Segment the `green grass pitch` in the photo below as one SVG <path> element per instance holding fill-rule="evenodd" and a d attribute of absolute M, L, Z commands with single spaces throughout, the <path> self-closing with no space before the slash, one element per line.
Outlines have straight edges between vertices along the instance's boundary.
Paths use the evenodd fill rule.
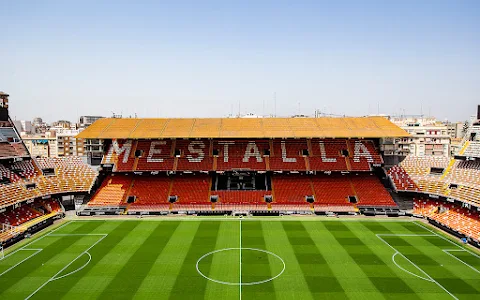
<path fill-rule="evenodd" d="M 193 218 L 189 219 L 112 220 L 72 221 L 31 240 L 25 241 L 6 253 L 0 264 L 0 299 L 216 299 L 472 299 L 480 299 L 480 257 L 477 251 L 467 249 L 428 226 L 418 222 L 377 220 L 347 220 L 262 218 L 254 219 Z"/>

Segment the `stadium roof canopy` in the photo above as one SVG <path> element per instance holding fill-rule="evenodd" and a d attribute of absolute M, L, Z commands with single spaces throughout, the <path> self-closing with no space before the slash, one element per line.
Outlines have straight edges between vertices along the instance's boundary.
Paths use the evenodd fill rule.
<path fill-rule="evenodd" d="M 327 117 L 323 118 L 187 118 L 155 119 L 132 119 L 106 118 L 98 120 L 79 134 L 76 138 L 97 139 L 152 139 L 175 138 L 299 138 L 366 138 L 403 137 L 410 136 L 407 132 L 383 117 L 364 117 L 332 118 Z"/>

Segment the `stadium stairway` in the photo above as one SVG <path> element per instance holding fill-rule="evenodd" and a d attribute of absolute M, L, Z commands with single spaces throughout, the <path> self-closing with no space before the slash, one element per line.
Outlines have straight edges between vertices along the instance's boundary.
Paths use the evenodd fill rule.
<path fill-rule="evenodd" d="M 470 143 L 469 141 L 466 141 L 463 146 L 459 152 L 459 155 L 464 155 L 464 154 L 466 151 Z"/>

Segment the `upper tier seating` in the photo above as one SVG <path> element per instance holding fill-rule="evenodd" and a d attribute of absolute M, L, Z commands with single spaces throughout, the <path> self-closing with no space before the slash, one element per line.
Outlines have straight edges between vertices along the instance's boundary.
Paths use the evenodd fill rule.
<path fill-rule="evenodd" d="M 28 153 L 25 147 L 22 143 L 18 143 L 0 142 L 0 157 L 4 158 L 7 157 L 27 157 Z"/>
<path fill-rule="evenodd" d="M 210 140 L 176 140 L 175 148 L 181 151 L 181 155 L 178 159 L 176 170 L 183 171 L 194 171 L 192 170 L 208 171 L 213 170 L 213 158 L 211 155 L 210 144 Z"/>
<path fill-rule="evenodd" d="M 263 171 L 267 170 L 278 171 L 346 171 L 350 170 L 361 171 L 370 171 L 372 163 L 380 165 L 384 162 L 371 140 L 322 139 L 289 139 L 283 140 L 277 139 L 269 140 L 265 139 L 243 140 L 209 140 L 205 139 L 195 140 L 179 140 L 141 140 L 137 141 L 129 140 L 113 140 L 102 160 L 103 164 L 115 164 L 114 171 L 205 171 L 254 170 Z"/>
<path fill-rule="evenodd" d="M 448 173 L 444 178 L 447 181 L 456 183 L 460 184 L 480 186 L 480 161 L 465 161 L 455 160 L 455 161 Z"/>
<path fill-rule="evenodd" d="M 302 151 L 308 149 L 307 141 L 303 139 L 295 140 L 290 139 L 288 140 L 273 140 L 272 143 L 273 147 L 272 147 L 269 159 L 269 169 L 272 170 L 288 171 L 289 170 L 297 170 L 299 171 L 306 170 L 306 166 L 305 159 L 302 155 Z"/>
<path fill-rule="evenodd" d="M 422 175 L 430 175 L 430 168 L 447 168 L 449 163 L 449 159 L 445 157 L 425 156 L 422 157 L 418 156 L 408 156 L 399 164 L 410 176 L 415 175 L 419 176 Z"/>
<path fill-rule="evenodd" d="M 350 156 L 349 161 L 351 170 L 360 171 L 370 171 L 370 164 L 383 164 L 383 160 L 381 156 L 376 149 L 372 141 L 366 140 L 347 140 Z"/>
<path fill-rule="evenodd" d="M 393 166 L 393 167 L 389 169 L 387 173 L 390 178 L 391 178 L 394 185 L 397 191 L 419 191 L 419 189 L 415 182 L 401 166 Z"/>
<path fill-rule="evenodd" d="M 7 206 L 14 203 L 35 198 L 58 193 L 86 192 L 90 191 L 96 178 L 97 173 L 88 166 L 82 162 L 80 158 L 74 157 L 67 157 L 63 158 L 38 158 L 35 160 L 27 160 L 11 164 L 8 168 L 0 164 L 0 173 L 12 179 L 10 184 L 0 184 L 0 206 Z M 37 169 L 50 169 L 55 171 L 55 175 L 45 176 L 40 173 Z M 29 184 L 34 185 L 27 188 Z"/>
<path fill-rule="evenodd" d="M 43 191 L 43 193 L 49 194 L 73 192 L 86 192 L 90 191 L 96 178 L 97 173 L 82 161 L 80 157 L 73 157 L 51 158 L 36 158 L 35 160 L 40 169 L 54 167 L 55 172 L 55 176 L 40 176 L 32 177 L 31 180 L 37 184 L 39 189 Z"/>
<path fill-rule="evenodd" d="M 480 157 L 480 141 L 470 141 L 468 145 L 463 154 L 464 156 L 471 157 Z"/>
<path fill-rule="evenodd" d="M 223 171 L 224 170 L 240 169 L 253 170 L 266 170 L 266 165 L 264 155 L 264 151 L 270 148 L 268 140 L 254 140 L 250 141 L 246 140 L 236 140 L 220 141 L 214 140 L 213 145 L 214 149 L 218 149 L 220 155 L 217 159 L 217 170 Z"/>
<path fill-rule="evenodd" d="M 479 177 L 480 173 L 480 163 L 476 161 L 463 161 L 439 157 L 422 157 L 408 156 L 400 165 L 400 167 L 394 167 L 389 171 L 389 175 L 397 186 L 397 191 L 401 185 L 410 183 L 405 182 L 397 184 L 395 174 L 400 172 L 398 170 L 403 168 L 408 176 L 402 176 L 397 174 L 398 179 L 408 180 L 407 178 L 411 179 L 418 188 L 414 190 L 430 194 L 434 194 L 453 198 L 473 204 L 480 205 L 480 181 Z M 429 169 L 434 168 L 444 168 L 443 174 L 431 174 Z"/>
<path fill-rule="evenodd" d="M 329 170 L 334 171 L 344 171 L 348 170 L 346 159 L 342 154 L 342 151 L 348 151 L 347 143 L 345 139 L 330 139 L 324 140 L 316 139 L 312 139 L 311 143 L 312 147 L 312 154 L 309 158 L 310 170 L 321 171 Z"/>
<path fill-rule="evenodd" d="M 138 164 L 136 168 L 137 171 L 153 171 L 160 170 L 164 171 L 173 170 L 174 163 L 174 159 L 172 155 L 172 140 L 161 140 L 159 141 L 138 141 L 136 151 L 142 151 L 142 156 L 138 158 Z"/>

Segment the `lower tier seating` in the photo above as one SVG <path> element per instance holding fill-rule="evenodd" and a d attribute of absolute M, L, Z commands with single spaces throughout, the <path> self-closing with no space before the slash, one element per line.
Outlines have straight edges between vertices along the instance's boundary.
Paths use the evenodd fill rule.
<path fill-rule="evenodd" d="M 1 213 L 0 214 L 0 244 L 17 235 L 23 232 L 28 228 L 27 224 L 32 223 L 30 226 L 37 222 L 37 220 L 41 221 L 43 218 L 47 218 L 63 212 L 63 208 L 57 200 L 50 199 L 37 201 L 30 204 L 24 205 L 18 208 Z"/>
<path fill-rule="evenodd" d="M 119 175 L 117 176 L 113 175 L 109 175 L 104 181 L 99 189 L 93 197 L 89 204 L 89 205 L 94 206 L 98 205 L 103 206 L 116 206 L 120 205 L 125 202 L 127 196 L 127 192 L 130 187 L 132 183 L 132 176 Z"/>
<path fill-rule="evenodd" d="M 414 213 L 420 215 L 430 218 L 440 223 L 477 241 L 480 241 L 480 212 L 467 209 L 454 204 L 436 200 L 426 199 L 416 199 L 414 202 Z"/>
<path fill-rule="evenodd" d="M 264 198 L 265 195 L 271 195 L 271 191 L 263 191 L 251 190 L 253 191 L 245 190 L 233 190 L 229 191 L 212 191 L 211 194 L 214 195 L 218 195 L 220 202 L 225 203 L 265 203 Z"/>
<path fill-rule="evenodd" d="M 281 210 L 291 210 L 294 206 L 302 210 L 331 211 L 355 211 L 357 206 L 397 206 L 376 175 L 359 173 L 360 174 L 304 175 L 293 174 L 287 175 L 275 174 L 271 176 L 271 182 L 272 190 L 212 190 L 211 176 L 204 174 L 187 174 L 171 176 L 160 175 L 156 176 L 142 176 L 119 174 L 115 173 L 106 178 L 88 205 L 101 206 L 127 206 L 129 211 L 168 210 L 192 210 L 201 206 L 207 209 L 226 209 L 226 204 L 255 205 L 260 205 L 262 209 Z M 314 196 L 314 202 L 309 204 L 306 200 L 306 196 Z M 216 204 L 210 202 L 210 195 L 218 197 Z M 267 203 L 264 198 L 271 194 L 273 202 Z M 135 199 L 134 203 L 127 203 L 127 199 L 134 195 Z M 170 204 L 170 196 L 176 196 L 175 201 Z"/>
<path fill-rule="evenodd" d="M 391 196 L 376 176 L 367 174 L 362 174 L 360 175 L 355 175 L 350 177 L 351 182 L 355 190 L 358 201 L 357 205 L 360 206 L 396 206 L 396 205 Z"/>
<path fill-rule="evenodd" d="M 305 176 L 290 175 L 281 175 L 273 177 L 272 183 L 274 191 L 274 201 L 277 203 L 294 203 L 305 202 L 305 196 L 310 196 L 314 194 L 312 184 L 309 177 Z"/>

